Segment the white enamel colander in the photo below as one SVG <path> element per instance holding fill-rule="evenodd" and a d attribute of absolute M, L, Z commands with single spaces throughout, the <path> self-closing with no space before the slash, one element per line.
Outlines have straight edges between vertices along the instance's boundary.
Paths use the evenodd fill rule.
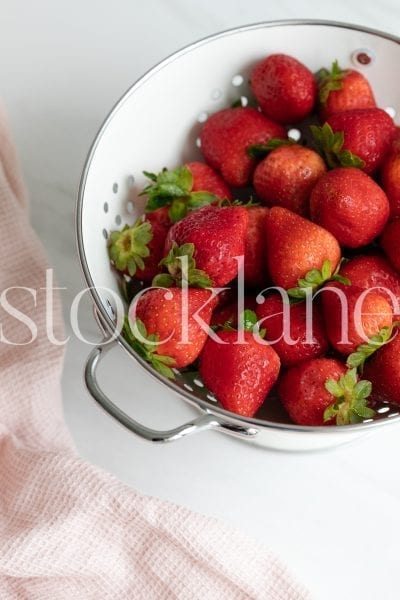
<path fill-rule="evenodd" d="M 120 335 L 116 336 L 116 296 L 122 297 L 115 274 L 110 267 L 107 252 L 107 233 L 126 222 L 132 223 L 142 211 L 143 201 L 137 196 L 146 183 L 142 170 L 157 172 L 165 166 L 171 168 L 201 157 L 199 150 L 199 132 L 208 115 L 230 104 L 239 98 L 246 103 L 249 76 L 253 65 L 268 54 L 280 52 L 292 55 L 315 71 L 337 59 L 342 67 L 354 67 L 365 73 L 372 85 L 378 105 L 386 109 L 393 116 L 400 112 L 400 85 L 396 76 L 400 62 L 400 40 L 387 34 L 347 24 L 318 21 L 286 21 L 263 23 L 241 27 L 214 35 L 184 48 L 166 59 L 149 71 L 131 87 L 112 110 L 99 131 L 87 158 L 81 181 L 77 209 L 77 233 L 79 254 L 85 278 L 92 294 L 97 319 L 106 341 L 91 352 L 85 370 L 85 379 L 90 394 L 108 413 L 133 432 L 153 442 L 167 442 L 206 429 L 214 428 L 269 448 L 300 451 L 330 447 L 353 439 L 380 426 L 400 421 L 399 412 L 389 405 L 381 405 L 374 420 L 356 425 L 337 427 L 305 427 L 291 424 L 275 400 L 267 401 L 257 418 L 244 418 L 224 410 L 196 376 L 177 372 L 175 381 L 167 380 L 157 373 L 132 350 Z M 100 390 L 96 377 L 96 370 L 101 356 L 116 343 L 149 373 L 149 385 L 153 376 L 176 392 L 177 400 L 189 401 L 199 409 L 200 415 L 190 422 L 169 431 L 156 431 L 140 424 L 125 413 Z"/>

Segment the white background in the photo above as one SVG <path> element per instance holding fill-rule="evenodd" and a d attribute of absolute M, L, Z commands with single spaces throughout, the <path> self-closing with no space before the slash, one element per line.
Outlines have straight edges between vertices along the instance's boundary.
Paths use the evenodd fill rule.
<path fill-rule="evenodd" d="M 385 428 L 355 444 L 324 453 L 291 455 L 257 449 L 211 431 L 167 446 L 153 446 L 131 435 L 98 410 L 83 387 L 82 370 L 88 347 L 72 337 L 68 346 L 63 383 L 66 417 L 81 454 L 143 492 L 172 500 L 236 525 L 261 540 L 288 563 L 294 573 L 320 600 L 394 600 L 399 598 L 400 475 L 399 471 L 400 431 L 398 427 Z M 1 1 L 0 70 L 0 93 L 7 104 L 31 197 L 32 220 L 56 268 L 59 283 L 68 289 L 62 293 L 67 318 L 72 297 L 83 285 L 75 249 L 74 214 L 77 187 L 86 152 L 105 115 L 130 84 L 157 61 L 191 41 L 226 28 L 264 20 L 288 18 L 322 18 L 351 22 L 398 33 L 400 28 L 400 9 L 394 0 L 370 3 L 338 0 L 332 4 L 313 0 L 269 2 L 265 0 L 238 2 L 231 0 L 195 0 L 93 1 L 37 0 L 31 3 L 14 0 Z M 101 379 L 105 389 L 148 425 L 163 428 L 180 424 L 194 412 L 147 377 L 118 351 L 104 362 Z M 82 329 L 95 340 L 97 333 L 89 303 L 82 309 Z"/>

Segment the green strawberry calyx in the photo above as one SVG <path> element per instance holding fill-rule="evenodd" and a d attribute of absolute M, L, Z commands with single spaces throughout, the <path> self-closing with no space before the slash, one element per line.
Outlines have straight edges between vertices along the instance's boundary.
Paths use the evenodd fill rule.
<path fill-rule="evenodd" d="M 111 231 L 108 242 L 108 251 L 110 259 L 112 263 L 118 271 L 129 274 L 132 278 L 135 275 L 137 268 L 144 270 L 145 266 L 143 259 L 149 256 L 150 252 L 148 246 L 153 236 L 151 223 L 138 219 L 132 226 L 126 225 L 119 231 Z"/>
<path fill-rule="evenodd" d="M 353 167 L 362 169 L 365 165 L 365 161 L 351 152 L 350 150 L 343 149 L 344 139 L 344 132 L 336 132 L 334 133 L 330 125 L 327 122 L 321 127 L 314 125 L 310 125 L 310 129 L 316 143 L 317 149 L 324 158 L 329 168 L 335 168 L 340 166 L 347 167 Z"/>
<path fill-rule="evenodd" d="M 268 141 L 269 142 L 257 144 L 252 145 L 247 148 L 247 154 L 252 158 L 262 158 L 266 156 L 271 151 L 282 146 L 290 146 L 296 144 L 296 141 L 290 138 L 273 138 Z"/>
<path fill-rule="evenodd" d="M 169 170 L 165 168 L 158 174 L 145 171 L 142 173 L 152 182 L 144 188 L 140 195 L 146 195 L 148 198 L 145 208 L 145 212 L 150 212 L 158 209 L 164 206 L 168 206 L 170 220 L 174 223 L 185 217 L 190 210 L 195 210 L 203 206 L 219 201 L 218 197 L 211 193 L 206 191 L 192 191 L 193 183 L 193 176 L 190 170 L 187 166 L 182 166 L 173 170 Z"/>
<path fill-rule="evenodd" d="M 325 389 L 334 396 L 335 401 L 324 410 L 324 421 L 327 422 L 335 418 L 337 425 L 355 424 L 374 417 L 375 411 L 368 406 L 368 399 L 372 390 L 372 383 L 366 380 L 358 380 L 357 373 L 357 368 L 350 369 L 337 380 L 329 379 L 325 382 Z"/>
<path fill-rule="evenodd" d="M 175 375 L 171 367 L 175 364 L 175 360 L 171 357 L 158 354 L 157 351 L 159 336 L 156 334 L 148 334 L 147 330 L 144 323 L 140 319 L 136 319 L 132 327 L 127 316 L 125 317 L 122 329 L 122 334 L 127 342 L 144 360 L 152 365 L 154 369 L 162 375 L 170 379 L 174 379 Z M 135 329 L 137 333 L 135 334 Z"/>
<path fill-rule="evenodd" d="M 169 287 L 173 286 L 184 287 L 182 286 L 207 288 L 212 286 L 212 281 L 205 271 L 196 268 L 196 262 L 194 258 L 195 248 L 194 243 L 186 243 L 180 246 L 174 242 L 167 256 L 160 261 L 159 266 L 167 269 L 168 273 L 161 273 L 155 276 L 152 282 L 152 286 L 163 287 Z"/>
<path fill-rule="evenodd" d="M 391 326 L 384 327 L 375 335 L 368 339 L 369 341 L 358 346 L 355 352 L 349 355 L 345 364 L 350 368 L 356 368 L 362 373 L 364 366 L 366 360 L 373 354 L 383 346 L 393 340 L 393 331 L 400 326 L 400 321 L 395 321 Z"/>
<path fill-rule="evenodd" d="M 329 281 L 336 281 L 345 285 L 350 285 L 351 283 L 349 279 L 339 274 L 339 271 L 342 263 L 340 262 L 338 266 L 334 272 L 332 272 L 332 268 L 331 261 L 328 259 L 323 262 L 322 268 L 320 270 L 315 268 L 308 271 L 304 277 L 298 280 L 298 286 L 287 290 L 287 292 L 290 298 L 296 301 L 304 300 L 308 295 L 312 294 Z"/>
<path fill-rule="evenodd" d="M 332 64 L 331 70 L 324 68 L 321 69 L 315 74 L 318 81 L 319 96 L 319 100 L 323 105 L 327 102 L 330 92 L 342 89 L 342 80 L 348 75 L 348 70 L 342 70 L 339 65 L 336 59 Z"/>
<path fill-rule="evenodd" d="M 259 329 L 258 321 L 257 316 L 255 312 L 249 309 L 245 309 L 239 316 L 238 323 L 238 330 L 243 330 L 252 333 L 256 333 L 263 339 L 266 334 L 266 329 Z"/>

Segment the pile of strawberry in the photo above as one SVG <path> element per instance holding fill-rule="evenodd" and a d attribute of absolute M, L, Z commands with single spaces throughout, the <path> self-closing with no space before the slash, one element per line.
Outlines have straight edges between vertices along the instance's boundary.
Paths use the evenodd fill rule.
<path fill-rule="evenodd" d="M 293 57 L 274 53 L 255 65 L 250 82 L 257 108 L 237 106 L 220 110 L 208 118 L 200 133 L 201 149 L 205 162 L 193 162 L 156 174 L 144 172 L 150 182 L 141 194 L 148 196 L 143 219 L 110 234 L 108 246 L 112 267 L 118 271 L 132 300 L 122 333 L 135 350 L 165 377 L 174 377 L 174 369 L 198 370 L 204 383 L 225 409 L 244 416 L 253 416 L 274 388 L 292 420 L 300 425 L 349 424 L 372 418 L 377 400 L 400 405 L 400 338 L 397 334 L 400 292 L 400 132 L 389 115 L 377 106 L 369 82 L 360 72 L 342 68 L 334 61 L 331 71 L 322 68 L 316 75 Z M 286 133 L 291 126 L 302 130 L 304 141 L 297 143 Z M 353 311 L 362 302 L 361 330 Z M 248 202 L 237 201 L 238 188 L 244 188 Z M 137 281 L 146 283 L 144 292 L 134 294 Z M 306 329 L 306 316 L 312 316 L 312 333 Z M 342 321 L 348 325 L 343 339 Z M 342 297 L 347 301 L 342 315 Z"/>

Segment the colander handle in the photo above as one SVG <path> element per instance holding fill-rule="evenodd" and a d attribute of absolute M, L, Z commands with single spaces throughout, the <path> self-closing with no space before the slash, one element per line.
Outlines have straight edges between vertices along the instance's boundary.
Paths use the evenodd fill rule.
<path fill-rule="evenodd" d="M 195 433 L 210 429 L 218 429 L 227 433 L 247 438 L 253 438 L 259 431 L 252 427 L 246 427 L 225 421 L 221 417 L 207 412 L 189 422 L 170 430 L 160 431 L 149 428 L 141 424 L 130 417 L 109 399 L 101 389 L 97 380 L 96 374 L 100 359 L 116 342 L 108 343 L 94 348 L 88 357 L 85 369 L 85 381 L 88 391 L 96 402 L 110 415 L 132 432 L 145 439 L 156 443 L 173 441 Z"/>

